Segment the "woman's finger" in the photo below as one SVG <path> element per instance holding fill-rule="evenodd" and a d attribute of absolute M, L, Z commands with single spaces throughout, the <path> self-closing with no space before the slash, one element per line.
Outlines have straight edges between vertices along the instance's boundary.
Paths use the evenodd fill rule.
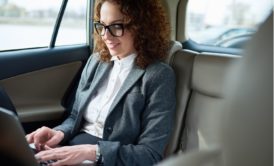
<path fill-rule="evenodd" d="M 61 154 L 54 152 L 51 150 L 45 150 L 47 151 L 42 151 L 35 155 L 35 158 L 39 161 L 43 161 L 54 160 L 58 160 L 63 159 L 63 156 Z"/>
<path fill-rule="evenodd" d="M 51 150 L 54 149 L 48 146 L 49 145 L 44 145 L 44 150 Z"/>
<path fill-rule="evenodd" d="M 26 137 L 25 137 L 28 143 L 33 143 L 33 138 L 34 132 L 31 133 L 26 135 Z"/>
<path fill-rule="evenodd" d="M 50 166 L 60 166 L 67 165 L 67 159 L 60 159 L 62 160 L 57 160 L 54 162 L 50 163 Z"/>

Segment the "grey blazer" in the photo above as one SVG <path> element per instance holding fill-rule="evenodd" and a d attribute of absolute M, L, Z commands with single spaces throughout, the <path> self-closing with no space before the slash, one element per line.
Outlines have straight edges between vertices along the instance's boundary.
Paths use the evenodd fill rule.
<path fill-rule="evenodd" d="M 149 166 L 154 164 L 162 159 L 164 150 L 168 141 L 171 132 L 174 119 L 175 107 L 175 76 L 173 70 L 167 65 L 161 62 L 157 62 L 150 65 L 146 68 L 142 69 L 135 65 L 129 74 L 114 100 L 112 104 L 104 126 L 103 135 L 103 141 L 99 142 L 100 151 L 103 157 L 105 166 L 118 166 L 122 165 L 131 166 L 137 165 L 144 166 Z M 97 89 L 108 74 L 113 64 L 100 61 L 98 54 L 94 54 L 89 59 L 82 73 L 71 114 L 63 123 L 55 128 L 64 132 L 65 136 L 64 141 L 69 139 L 80 131 L 84 120 L 83 113 L 86 109 L 91 97 L 97 93 Z"/>

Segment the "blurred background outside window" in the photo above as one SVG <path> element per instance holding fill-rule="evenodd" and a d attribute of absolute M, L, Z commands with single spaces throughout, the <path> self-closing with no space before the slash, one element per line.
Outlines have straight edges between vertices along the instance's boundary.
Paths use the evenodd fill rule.
<path fill-rule="evenodd" d="M 50 42 L 56 19 L 62 3 L 62 0 L 0 0 L 0 51 L 6 50 L 21 49 L 26 48 L 49 47 Z M 69 0 L 67 6 L 64 19 L 62 22 L 57 39 L 57 45 L 62 45 L 82 43 L 86 42 L 85 27 L 86 17 L 86 0 Z"/>
<path fill-rule="evenodd" d="M 240 48 L 244 47 L 245 43 L 249 40 L 256 31 L 258 27 L 266 18 L 270 13 L 273 8 L 273 1 L 271 0 L 206 0 L 190 0 L 187 9 L 187 33 L 189 38 L 194 41 L 200 44 L 210 45 L 215 46 L 221 47 Z"/>

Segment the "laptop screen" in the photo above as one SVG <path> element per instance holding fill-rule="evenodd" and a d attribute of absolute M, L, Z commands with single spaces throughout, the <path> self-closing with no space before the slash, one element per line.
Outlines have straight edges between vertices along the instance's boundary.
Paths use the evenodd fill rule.
<path fill-rule="evenodd" d="M 13 112 L 8 110 L 1 107 L 0 108 L 0 165 L 6 165 L 27 166 L 34 166 L 45 165 L 46 162 L 38 163 L 34 156 L 34 152 L 30 145 L 28 143 L 25 138 L 25 133 L 18 118 L 17 117 Z M 79 166 L 92 166 L 95 164 L 91 161 L 86 160 L 80 164 L 76 165 Z"/>
<path fill-rule="evenodd" d="M 25 138 L 25 134 L 20 122 L 19 121 L 16 115 L 14 114 L 10 111 L 0 107 L 0 161 L 2 166 L 2 163 L 7 163 L 6 165 L 34 166 L 39 165 L 34 157 L 34 154 L 28 144 Z"/>

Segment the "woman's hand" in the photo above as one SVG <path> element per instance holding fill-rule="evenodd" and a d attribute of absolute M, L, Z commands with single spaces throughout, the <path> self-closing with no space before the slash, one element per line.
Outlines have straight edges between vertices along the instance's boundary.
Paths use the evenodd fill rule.
<path fill-rule="evenodd" d="M 42 127 L 31 133 L 27 135 L 26 136 L 27 142 L 30 143 L 34 143 L 35 146 L 37 151 L 39 151 L 43 150 L 45 145 L 49 146 L 50 147 L 55 147 L 61 142 L 64 137 L 64 133 L 63 132 L 54 130 L 47 127 Z"/>
<path fill-rule="evenodd" d="M 52 166 L 72 165 L 80 164 L 81 163 L 86 160 L 95 161 L 96 159 L 96 145 L 85 144 L 85 145 L 66 146 L 62 147 L 54 148 L 50 148 L 46 146 L 45 147 L 46 150 L 40 152 L 35 155 L 36 159 L 39 161 L 45 161 L 52 160 L 57 161 L 50 164 Z"/>

